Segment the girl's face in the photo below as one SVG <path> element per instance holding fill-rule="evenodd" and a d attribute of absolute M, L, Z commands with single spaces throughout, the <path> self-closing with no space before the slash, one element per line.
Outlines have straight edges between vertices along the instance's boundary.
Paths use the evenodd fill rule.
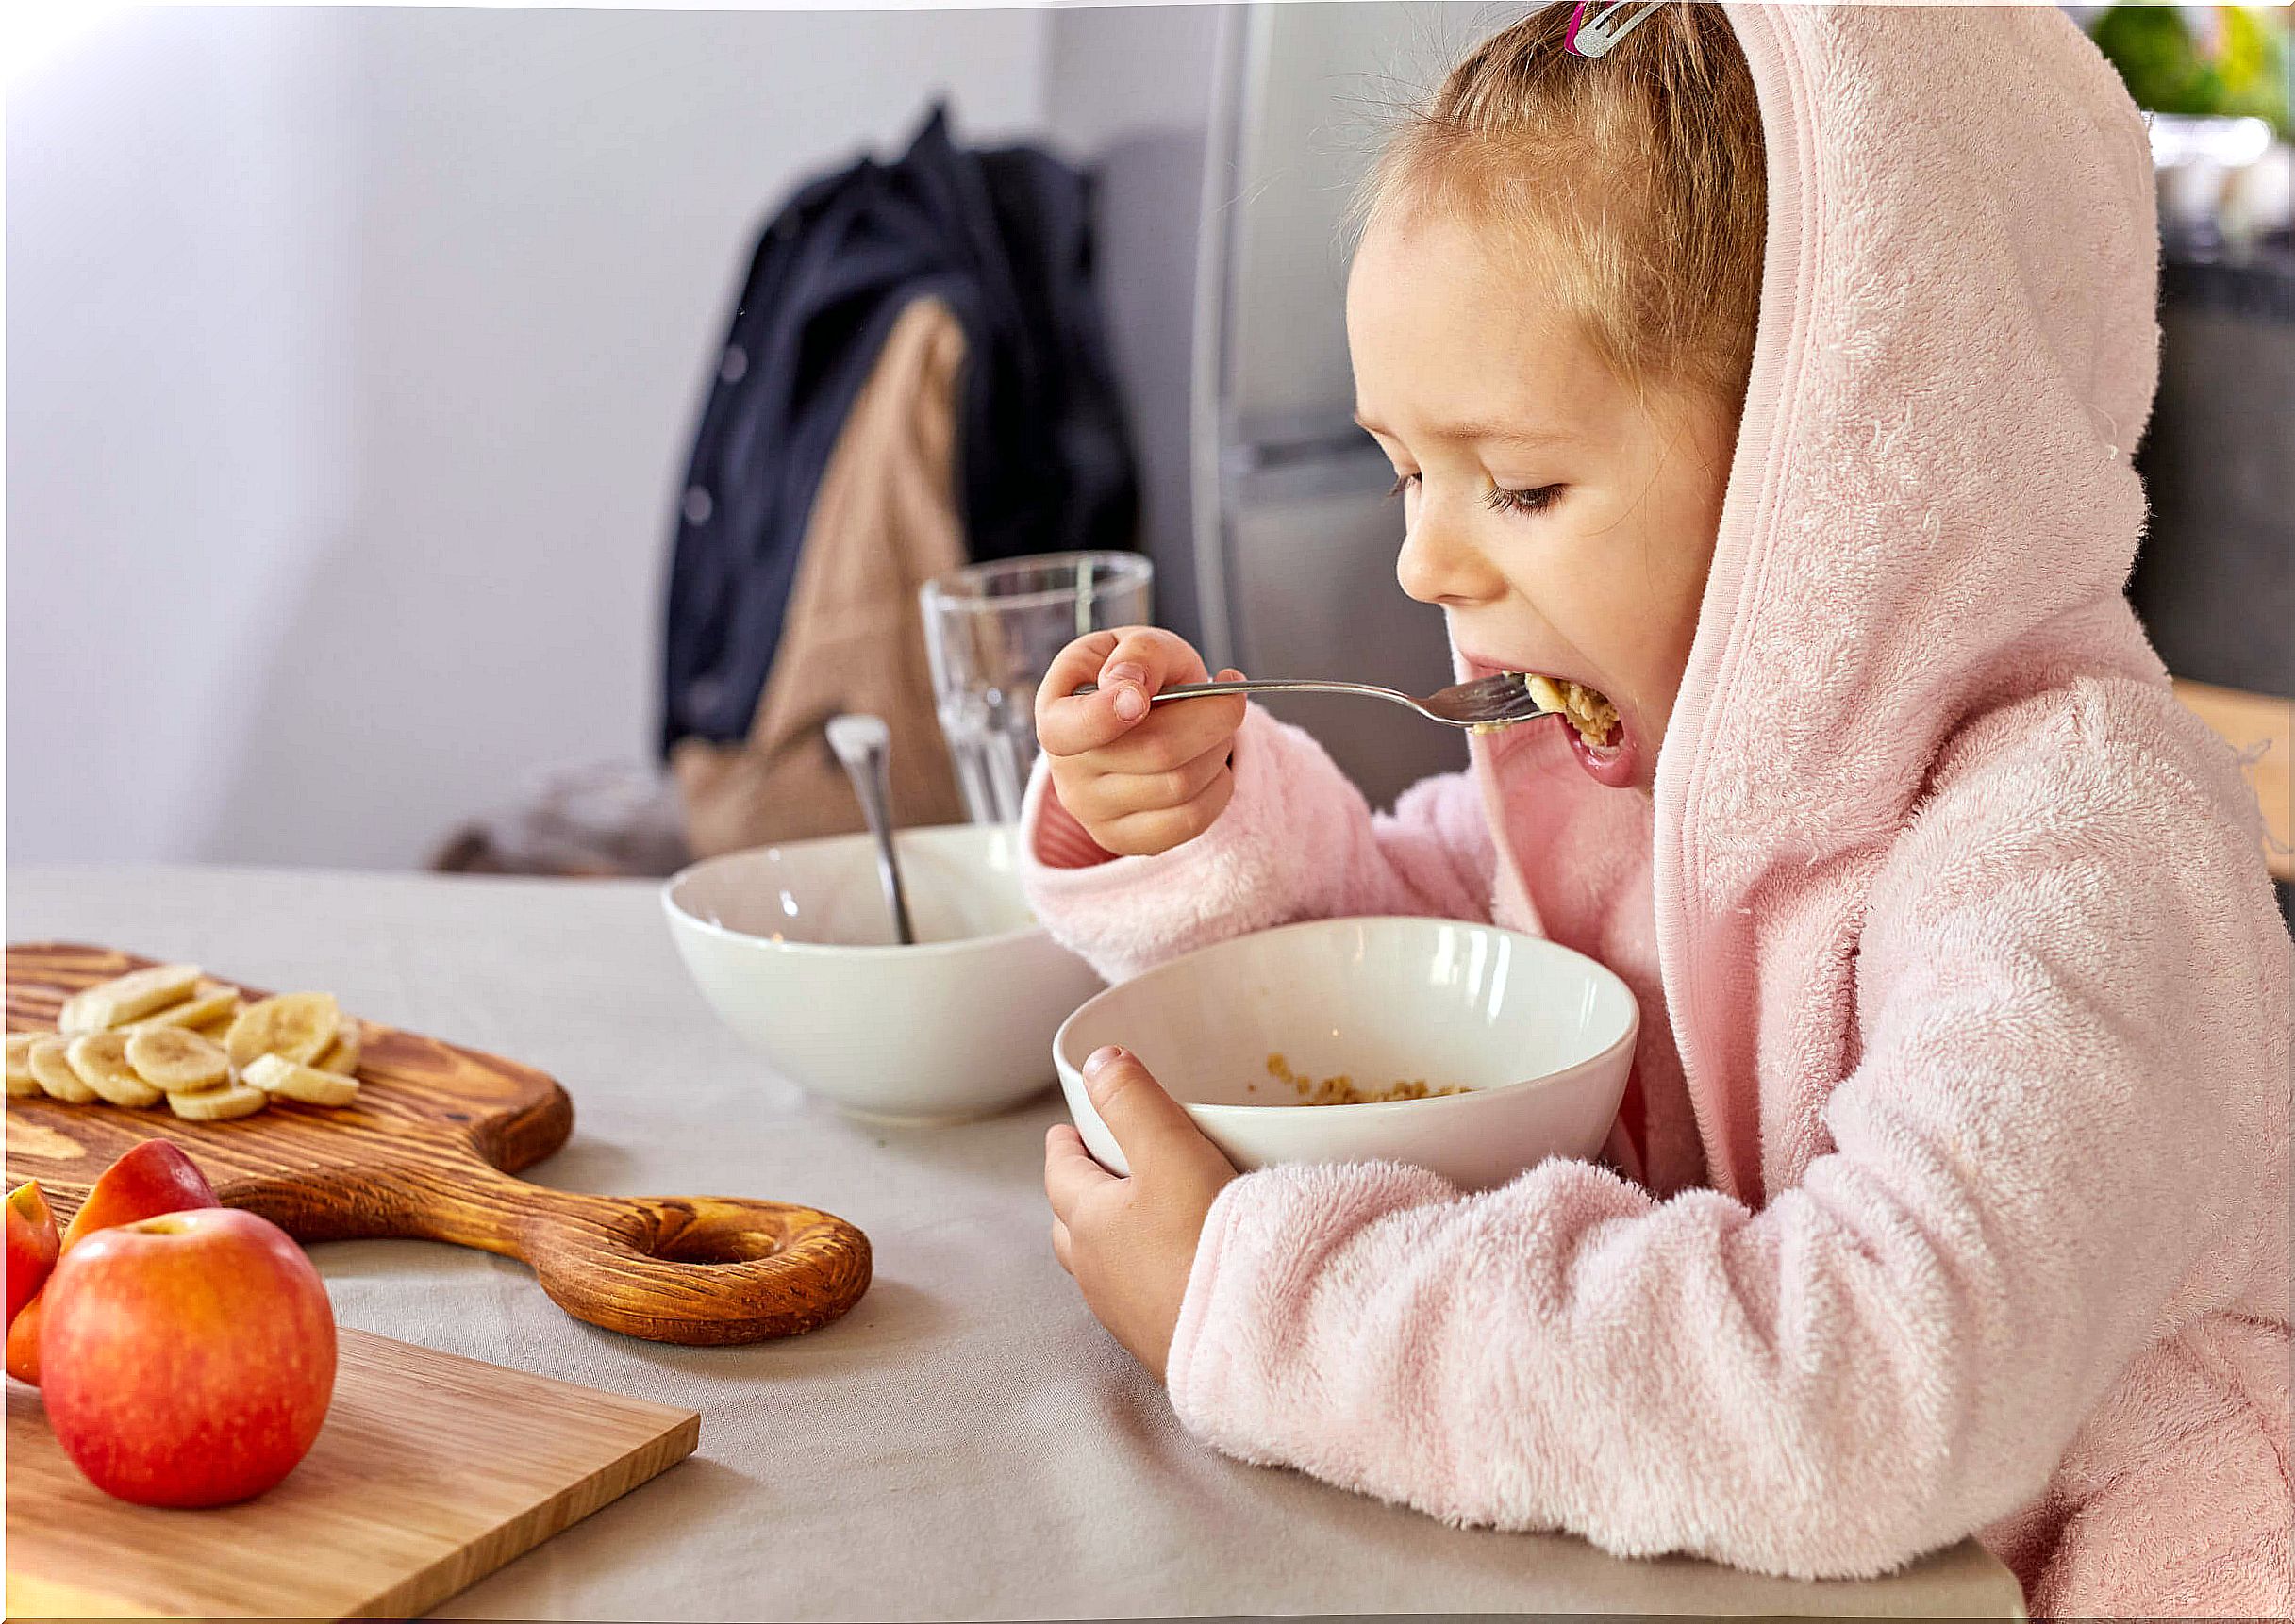
<path fill-rule="evenodd" d="M 1346 311 L 1360 421 L 1396 469 L 1406 528 L 1396 574 L 1409 596 L 1445 608 L 1453 640 L 1477 675 L 1514 670 L 1578 683 L 1607 697 L 1621 719 L 1605 747 L 1588 746 L 1566 721 L 1532 724 L 1564 727 L 1588 771 L 1604 785 L 1647 788 L 1687 661 L 1717 532 L 1735 427 L 1731 409 L 1701 393 L 1638 395 L 1603 362 L 1568 317 L 1541 301 L 1532 259 L 1506 254 L 1505 238 L 1425 213 L 1374 216 L 1353 265 Z"/>

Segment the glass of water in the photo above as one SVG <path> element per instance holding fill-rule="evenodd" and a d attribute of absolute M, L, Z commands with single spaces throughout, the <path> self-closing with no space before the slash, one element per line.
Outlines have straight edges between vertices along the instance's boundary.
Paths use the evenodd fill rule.
<path fill-rule="evenodd" d="M 1020 557 L 965 567 L 927 581 L 920 594 L 940 723 L 953 756 L 969 815 L 973 822 L 1017 822 L 1023 790 L 1038 750 L 1033 722 L 1036 691 L 1052 662 L 1066 644 L 1093 631 L 1151 622 L 1153 570 L 1144 555 L 1122 553 L 1077 553 Z"/>

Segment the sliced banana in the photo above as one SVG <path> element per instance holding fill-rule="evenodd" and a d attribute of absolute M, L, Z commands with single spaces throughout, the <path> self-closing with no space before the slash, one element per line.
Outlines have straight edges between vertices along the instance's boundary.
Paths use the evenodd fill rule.
<path fill-rule="evenodd" d="M 261 1089 L 241 1084 L 234 1084 L 224 1087 L 191 1092 L 177 1092 L 168 1096 L 170 1107 L 178 1117 L 192 1120 L 222 1120 L 246 1117 L 265 1109 L 270 1097 Z"/>
<path fill-rule="evenodd" d="M 148 968 L 92 986 L 67 1000 L 58 1016 L 58 1032 L 68 1036 L 111 1028 L 179 1003 L 191 996 L 201 977 L 198 965 L 172 964 Z"/>
<path fill-rule="evenodd" d="M 235 999 L 229 1007 L 213 1019 L 185 1030 L 193 1030 L 222 1047 L 226 1046 L 229 1033 L 245 1005 L 241 1001 Z"/>
<path fill-rule="evenodd" d="M 359 1093 L 359 1084 L 351 1078 L 293 1062 L 274 1053 L 259 1056 L 244 1069 L 244 1082 L 267 1093 L 315 1105 L 337 1107 L 349 1105 Z"/>
<path fill-rule="evenodd" d="M 67 1052 L 72 1039 L 61 1036 L 37 1037 L 27 1050 L 27 1068 L 42 1091 L 51 1097 L 69 1103 L 87 1103 L 100 1098 L 68 1063 Z"/>
<path fill-rule="evenodd" d="M 363 1044 L 362 1023 L 356 1018 L 345 1016 L 341 1018 L 335 1038 L 328 1047 L 312 1064 L 320 1070 L 350 1076 L 355 1074 L 361 1060 Z"/>
<path fill-rule="evenodd" d="M 155 1089 L 169 1093 L 196 1092 L 221 1086 L 229 1081 L 230 1066 L 225 1050 L 216 1041 L 200 1034 L 170 1026 L 140 1029 L 126 1036 L 124 1056 L 141 1082 Z"/>
<path fill-rule="evenodd" d="M 234 1021 L 225 1043 L 231 1064 L 243 1069 L 259 1056 L 269 1052 L 306 1066 L 317 1058 L 333 1041 L 340 1022 L 338 1005 L 330 993 L 305 992 L 269 997 L 247 1006 Z"/>
<path fill-rule="evenodd" d="M 331 993 L 283 994 L 242 1006 L 236 988 L 202 980 L 195 965 L 167 965 L 131 973 L 84 989 L 63 1003 L 58 1034 L 11 1033 L 6 1045 L 8 1093 L 18 1097 L 43 1095 L 75 1104 L 101 1101 L 140 1108 L 166 1100 L 178 1117 L 200 1121 L 227 1120 L 262 1111 L 273 1097 L 329 1107 L 348 1106 L 361 1091 L 355 1074 L 363 1053 L 363 1022 L 342 1015 Z"/>
<path fill-rule="evenodd" d="M 162 1097 L 161 1092 L 142 1080 L 125 1058 L 128 1034 L 113 1030 L 80 1035 L 71 1039 L 66 1052 L 67 1064 L 95 1094 L 110 1103 L 126 1108 L 143 1108 L 157 1103 Z"/>
<path fill-rule="evenodd" d="M 29 1068 L 29 1051 L 39 1035 L 28 1033 L 10 1033 L 6 1036 L 6 1091 L 9 1097 L 24 1097 L 39 1095 L 44 1092 Z"/>
<path fill-rule="evenodd" d="M 200 1030 L 229 1019 L 237 1014 L 240 999 L 235 988 L 209 983 L 186 1000 L 131 1023 L 136 1030 L 168 1027 Z"/>

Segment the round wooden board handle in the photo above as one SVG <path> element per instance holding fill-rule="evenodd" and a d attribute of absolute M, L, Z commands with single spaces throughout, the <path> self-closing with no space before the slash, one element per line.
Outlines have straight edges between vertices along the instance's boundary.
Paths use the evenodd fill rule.
<path fill-rule="evenodd" d="M 480 1164 L 447 1174 L 428 1171 L 402 1184 L 404 1233 L 492 1251 L 526 1262 L 548 1296 L 574 1318 L 657 1342 L 712 1346 L 752 1342 L 807 1332 L 841 1316 L 863 1295 L 873 1275 L 871 1244 L 859 1230 L 840 1218 L 806 1207 L 741 1197 L 599 1197 L 529 1184 Z"/>

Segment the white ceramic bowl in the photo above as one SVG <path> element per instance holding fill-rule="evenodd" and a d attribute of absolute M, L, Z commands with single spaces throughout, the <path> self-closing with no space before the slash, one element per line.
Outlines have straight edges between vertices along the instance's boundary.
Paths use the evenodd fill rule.
<path fill-rule="evenodd" d="M 1094 1157 L 1115 1171 L 1128 1170 L 1120 1151 L 1086 1095 L 1079 1068 L 1101 1045 L 1120 1044 L 1138 1055 L 1230 1158 L 1244 1170 L 1279 1163 L 1392 1159 L 1426 1167 L 1465 1188 L 1492 1188 L 1548 1156 L 1588 1157 L 1603 1146 L 1623 1091 L 1638 1027 L 1638 1004 L 1622 980 L 1589 957 L 1543 939 L 1474 924 L 1426 919 L 1383 918 L 1307 922 L 1236 938 L 1172 961 L 1090 999 L 1063 1024 L 1055 1041 L 1056 1061 L 1071 1113 Z M 1276 1053 L 1301 1077 L 1349 1076 L 1363 1092 L 1422 1078 L 1430 1086 L 1465 1085 L 1466 1093 L 1368 1103 L 1310 1106 L 1267 1069 Z"/>
<path fill-rule="evenodd" d="M 840 836 L 747 851 L 697 862 L 665 882 L 661 897 L 677 950 L 716 1013 L 790 1081 L 857 1116 L 905 1121 L 955 1121 L 991 1114 L 1038 1093 L 1053 1080 L 1045 1051 L 1062 1019 L 1103 985 L 1086 964 L 1056 944 L 1031 916 L 1021 889 L 1018 834 L 1007 826 L 962 825 L 905 830 L 895 837 L 918 944 L 896 945 L 869 836 Z"/>

